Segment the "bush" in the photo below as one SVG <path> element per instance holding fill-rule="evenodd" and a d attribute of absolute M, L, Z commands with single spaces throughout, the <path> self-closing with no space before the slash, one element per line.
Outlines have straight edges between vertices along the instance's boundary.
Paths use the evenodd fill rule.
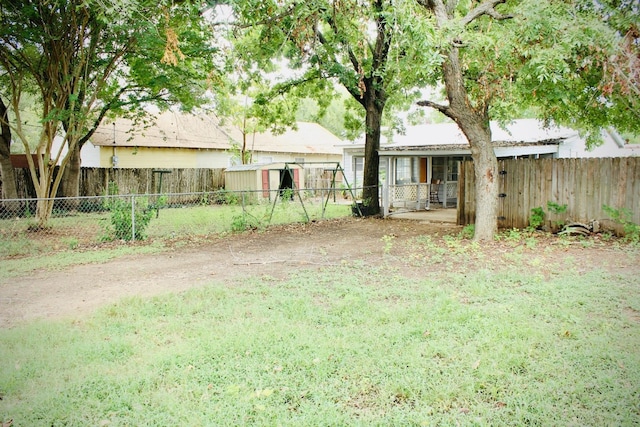
<path fill-rule="evenodd" d="M 631 221 L 632 213 L 629 209 L 625 208 L 617 209 L 603 204 L 603 211 L 616 223 L 622 224 L 625 240 L 634 243 L 640 243 L 640 226 Z"/>
<path fill-rule="evenodd" d="M 531 208 L 531 215 L 529 219 L 529 225 L 531 229 L 535 230 L 541 228 L 544 223 L 544 220 L 546 215 L 542 207 Z"/>
<path fill-rule="evenodd" d="M 238 194 L 227 190 L 222 189 L 215 192 L 212 196 L 212 202 L 218 204 L 237 205 L 239 202 L 239 198 Z"/>
<path fill-rule="evenodd" d="M 111 226 L 108 230 L 110 238 L 114 240 L 144 240 L 146 237 L 146 230 L 150 222 L 157 210 L 157 207 L 151 207 L 146 197 L 136 200 L 132 199 L 135 206 L 132 207 L 132 201 L 126 201 L 122 199 L 114 199 L 109 202 L 109 208 L 111 212 Z"/>

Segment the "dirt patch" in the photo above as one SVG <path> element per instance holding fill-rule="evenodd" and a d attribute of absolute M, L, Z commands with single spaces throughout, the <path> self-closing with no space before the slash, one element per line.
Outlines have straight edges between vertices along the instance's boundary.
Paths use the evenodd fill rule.
<path fill-rule="evenodd" d="M 58 318 L 83 316 L 104 305 L 115 302 L 124 297 L 148 296 L 181 291 L 215 282 L 229 282 L 257 276 L 283 277 L 297 269 L 312 269 L 360 260 L 367 265 L 377 265 L 381 262 L 389 263 L 410 277 L 421 277 L 453 269 L 474 269 L 485 265 L 489 256 L 500 263 L 501 256 L 508 261 L 509 255 L 516 252 L 516 247 L 498 242 L 480 248 L 477 256 L 463 259 L 456 254 L 457 247 L 442 246 L 446 253 L 440 253 L 440 259 L 430 263 L 427 270 L 424 262 L 417 262 L 415 257 L 426 256 L 424 247 L 416 246 L 416 236 L 431 236 L 440 242 L 439 236 L 458 233 L 461 228 L 449 223 L 444 223 L 396 219 L 390 220 L 350 218 L 339 220 L 275 227 L 263 232 L 251 232 L 212 239 L 206 243 L 171 249 L 159 254 L 131 256 L 102 263 L 73 266 L 60 271 L 37 270 L 27 276 L 0 280 L 0 327 L 7 327 L 38 318 Z M 607 245 L 589 248 L 568 246 L 560 247 L 548 242 L 544 247 L 530 250 L 538 259 L 529 265 L 547 273 L 564 260 L 576 260 L 586 268 L 605 267 L 640 272 L 633 256 L 625 257 Z M 524 260 L 518 261 L 527 267 L 532 256 L 518 246 Z"/>

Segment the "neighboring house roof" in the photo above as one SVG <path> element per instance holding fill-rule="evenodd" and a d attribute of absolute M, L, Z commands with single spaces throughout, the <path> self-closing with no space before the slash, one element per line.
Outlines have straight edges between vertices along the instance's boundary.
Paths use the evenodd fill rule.
<path fill-rule="evenodd" d="M 126 119 L 116 119 L 114 128 L 113 123 L 101 125 L 91 139 L 92 143 L 97 146 L 173 148 L 210 149 L 229 150 L 233 143 L 242 143 L 242 133 L 236 128 L 221 125 L 220 121 L 216 116 L 185 114 L 168 111 L 160 114 L 145 125 L 134 126 L 133 121 Z M 279 135 L 268 132 L 247 135 L 248 149 L 254 151 L 307 154 L 308 153 L 331 154 L 341 154 L 342 150 L 336 146 L 341 142 L 339 138 L 321 126 L 315 123 L 299 122 L 296 130 L 289 130 Z"/>
<path fill-rule="evenodd" d="M 392 140 L 381 141 L 380 154 L 385 155 L 397 154 L 404 152 L 413 152 L 460 154 L 470 154 L 470 148 L 466 138 L 456 123 L 445 123 L 441 124 L 430 124 L 411 126 L 407 128 L 404 134 L 394 135 Z M 577 133 L 567 128 L 552 127 L 545 128 L 542 123 L 536 120 L 523 119 L 514 121 L 503 129 L 496 123 L 491 122 L 492 137 L 495 147 L 507 148 L 512 147 L 539 147 L 534 151 L 556 152 L 558 144 L 563 140 Z M 351 146 L 355 148 L 363 144 L 357 143 Z"/>
<path fill-rule="evenodd" d="M 254 136 L 248 134 L 248 144 L 254 151 L 298 153 L 302 154 L 306 153 L 329 154 L 342 155 L 342 149 L 338 146 L 342 141 L 336 136 L 326 129 L 317 123 L 303 122 L 297 122 L 297 129 L 290 129 L 281 134 L 275 135 L 270 132 L 259 133 Z"/>
<path fill-rule="evenodd" d="M 184 148 L 229 149 L 231 141 L 235 139 L 231 131 L 223 128 L 216 117 L 206 115 L 198 116 L 167 111 L 160 114 L 154 118 L 150 118 L 147 123 L 135 125 L 132 120 L 120 118 L 111 123 L 104 123 L 100 125 L 90 140 L 96 146 L 135 147 Z"/>
<path fill-rule="evenodd" d="M 586 149 L 586 144 L 577 131 L 569 128 L 553 125 L 545 126 L 544 122 L 534 119 L 520 119 L 512 121 L 504 129 L 494 122 L 491 123 L 492 139 L 498 157 L 505 156 L 535 154 L 553 154 L 559 157 L 612 157 L 638 155 L 640 151 L 615 139 L 616 132 L 608 131 L 603 133 L 604 144 L 590 151 Z M 383 138 L 379 151 L 380 156 L 415 155 L 470 155 L 470 148 L 466 138 L 456 123 L 444 123 L 409 126 L 404 134 L 394 135 L 392 140 Z M 344 149 L 360 150 L 365 146 L 362 140 L 349 145 L 342 145 Z"/>

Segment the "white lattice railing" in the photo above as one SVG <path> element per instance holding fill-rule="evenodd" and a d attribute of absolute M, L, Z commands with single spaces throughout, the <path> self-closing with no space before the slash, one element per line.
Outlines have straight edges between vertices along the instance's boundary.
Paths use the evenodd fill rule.
<path fill-rule="evenodd" d="M 443 186 L 444 188 L 444 196 L 442 200 L 446 202 L 446 207 L 452 207 L 448 205 L 452 199 L 457 199 L 457 187 L 458 183 L 456 182 L 447 182 L 445 186 Z"/>
<path fill-rule="evenodd" d="M 390 201 L 389 199 L 390 207 L 414 209 L 426 209 L 430 207 L 431 200 L 430 193 L 432 184 L 424 183 L 414 183 L 412 184 L 405 184 L 391 185 L 389 193 Z M 444 185 L 440 185 L 438 191 L 438 199 L 443 207 L 450 207 L 451 201 L 457 199 L 457 182 L 448 182 Z"/>
<path fill-rule="evenodd" d="M 391 207 L 400 207 L 414 209 L 424 209 L 428 206 L 429 200 L 429 192 L 430 184 L 423 183 L 415 184 L 390 185 L 390 203 Z"/>

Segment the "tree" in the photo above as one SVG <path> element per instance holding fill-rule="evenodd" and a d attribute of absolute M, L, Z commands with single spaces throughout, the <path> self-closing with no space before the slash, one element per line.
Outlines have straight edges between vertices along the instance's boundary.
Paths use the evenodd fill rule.
<path fill-rule="evenodd" d="M 615 34 L 592 12 L 570 2 L 489 0 L 466 2 L 454 0 L 417 0 L 427 13 L 423 18 L 437 29 L 442 41 L 438 49 L 443 58 L 437 78 L 446 90 L 447 104 L 427 100 L 419 101 L 419 105 L 433 108 L 455 121 L 470 143 L 476 181 L 476 215 L 475 240 L 491 240 L 497 230 L 498 171 L 496 158 L 491 141 L 490 118 L 503 123 L 516 118 L 526 108 L 532 107 L 540 119 L 581 128 L 596 138 L 599 128 L 616 123 L 626 126 L 625 120 L 636 114 L 628 109 L 628 99 L 621 97 L 608 97 L 601 87 L 604 75 L 602 66 L 611 51 Z"/>
<path fill-rule="evenodd" d="M 4 199 L 18 199 L 17 190 L 14 170 L 11 161 L 10 152 L 11 154 L 11 143 L 12 139 L 8 116 L 8 109 L 1 96 L 0 97 L 0 176 L 2 179 L 2 193 L 0 196 Z"/>
<path fill-rule="evenodd" d="M 629 0 L 617 1 L 585 1 L 581 8 L 591 10 L 604 22 L 614 30 L 618 36 L 612 54 L 605 58 L 603 65 L 604 78 L 600 86 L 601 91 L 609 96 L 622 96 L 629 105 L 637 114 L 637 120 L 640 120 L 640 22 L 637 18 L 640 14 L 640 4 L 636 1 Z"/>
<path fill-rule="evenodd" d="M 320 109 L 325 109 L 331 100 L 332 87 L 336 81 L 345 88 L 364 116 L 359 124 L 365 133 L 364 188 L 363 197 L 375 210 L 379 210 L 378 186 L 379 182 L 379 162 L 378 153 L 383 115 L 396 107 L 410 103 L 417 95 L 414 89 L 431 70 L 430 62 L 437 62 L 437 57 L 421 54 L 422 44 L 413 41 L 425 39 L 425 32 L 410 19 L 415 11 L 413 2 L 378 0 L 363 3 L 355 0 L 339 1 L 322 0 L 312 2 L 240 1 L 232 2 L 238 19 L 237 27 L 244 30 L 236 45 L 243 51 L 250 52 L 251 61 L 259 67 L 273 63 L 274 58 L 285 58 L 290 66 L 299 73 L 276 85 L 271 94 L 288 93 L 293 87 L 300 88 L 299 96 L 312 97 L 320 102 Z"/>
<path fill-rule="evenodd" d="M 348 95 L 343 95 L 338 92 L 336 97 L 332 99 L 329 105 L 325 109 L 321 109 L 317 102 L 309 97 L 302 100 L 296 114 L 296 120 L 304 122 L 316 122 L 334 134 L 342 138 L 347 137 L 347 132 L 344 123 L 344 118 L 346 114 L 345 100 Z"/>
<path fill-rule="evenodd" d="M 39 201 L 36 213 L 39 224 L 45 226 L 50 215 L 55 196 L 66 172 L 66 195 L 77 194 L 80 149 L 107 115 L 143 115 L 143 106 L 153 103 L 165 108 L 178 103 L 187 110 L 201 102 L 213 64 L 213 49 L 208 39 L 210 34 L 197 7 L 190 2 L 163 3 L 147 0 L 125 1 L 109 3 L 95 0 L 6 0 L 0 7 L 0 66 L 10 82 L 11 107 L 15 120 L 10 122 L 13 132 L 22 142 L 27 153 L 31 152 L 27 138 L 21 124 L 19 104 L 26 84 L 35 88 L 42 107 L 41 130 L 35 153 L 37 163 L 28 155 L 29 167 Z M 54 140 L 59 134 L 68 151 L 54 150 Z"/>
<path fill-rule="evenodd" d="M 223 124 L 229 123 L 241 132 L 242 140 L 233 142 L 234 157 L 242 164 L 251 163 L 253 159 L 252 142 L 256 134 L 269 129 L 276 134 L 284 132 L 287 128 L 295 126 L 295 115 L 298 99 L 291 97 L 277 96 L 268 100 L 264 100 L 264 93 L 269 90 L 269 83 L 263 74 L 242 67 L 242 60 L 237 61 L 231 53 L 227 58 L 229 62 L 234 63 L 233 72 L 227 74 L 224 79 L 224 83 L 218 89 L 215 95 L 215 112 Z"/>

